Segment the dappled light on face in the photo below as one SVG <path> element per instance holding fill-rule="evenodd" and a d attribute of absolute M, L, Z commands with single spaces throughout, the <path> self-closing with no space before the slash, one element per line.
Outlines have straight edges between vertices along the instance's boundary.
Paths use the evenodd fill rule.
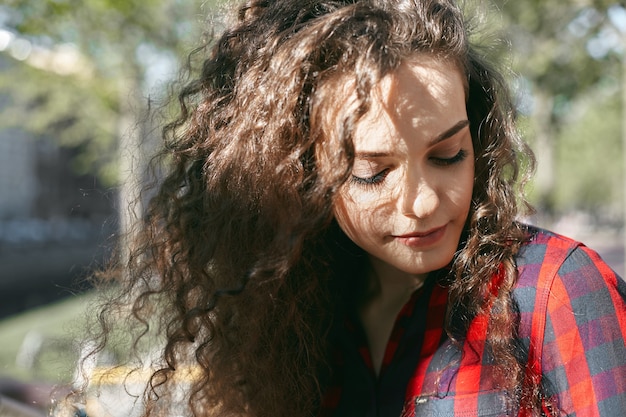
<path fill-rule="evenodd" d="M 423 274 L 442 267 L 450 262 L 456 250 L 469 210 L 474 179 L 473 146 L 467 120 L 464 83 L 455 65 L 425 55 L 403 64 L 397 71 L 384 77 L 373 89 L 369 108 L 354 128 L 354 161 L 350 177 L 341 188 L 337 196 L 334 210 L 336 219 L 346 235 L 371 256 L 408 274 Z"/>

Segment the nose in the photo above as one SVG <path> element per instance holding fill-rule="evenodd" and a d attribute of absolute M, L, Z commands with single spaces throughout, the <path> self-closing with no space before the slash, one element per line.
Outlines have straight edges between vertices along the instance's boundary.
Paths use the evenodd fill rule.
<path fill-rule="evenodd" d="M 405 182 L 400 199 L 401 211 L 404 216 L 422 219 L 430 216 L 439 208 L 440 200 L 435 184 L 424 177 L 420 177 L 413 180 L 409 179 Z"/>

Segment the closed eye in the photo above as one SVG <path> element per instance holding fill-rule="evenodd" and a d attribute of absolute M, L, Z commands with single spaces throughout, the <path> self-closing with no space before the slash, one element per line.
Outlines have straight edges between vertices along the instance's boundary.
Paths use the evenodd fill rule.
<path fill-rule="evenodd" d="M 432 157 L 431 159 L 436 165 L 443 166 L 448 166 L 456 164 L 466 159 L 468 152 L 463 149 L 461 149 L 457 154 L 450 158 L 446 158 Z"/>
<path fill-rule="evenodd" d="M 356 184 L 364 186 L 373 186 L 382 183 L 389 172 L 389 168 L 387 168 L 370 177 L 360 177 L 353 175 L 351 181 Z"/>

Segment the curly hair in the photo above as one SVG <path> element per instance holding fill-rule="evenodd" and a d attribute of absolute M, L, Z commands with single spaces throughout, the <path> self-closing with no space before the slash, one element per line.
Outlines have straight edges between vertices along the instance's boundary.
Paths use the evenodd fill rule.
<path fill-rule="evenodd" d="M 525 205 L 520 188 L 524 165 L 532 166 L 533 157 L 517 135 L 505 83 L 469 41 L 468 29 L 460 9 L 450 0 L 250 0 L 239 7 L 236 20 L 209 46 L 199 76 L 179 93 L 179 116 L 164 128 L 165 145 L 161 156 L 168 166 L 136 234 L 128 263 L 108 272 L 120 271 L 118 298 L 110 301 L 101 317 L 103 330 L 100 349 L 107 341 L 109 322 L 122 303 L 130 303 L 129 316 L 141 329 L 135 345 L 150 329 L 156 316 L 165 341 L 146 393 L 146 415 L 165 415 L 164 399 L 177 395 L 176 372 L 190 363 L 197 372 L 186 401 L 193 415 L 274 416 L 311 416 L 319 407 L 329 366 L 327 339 L 338 297 L 346 283 L 338 283 L 340 272 L 364 255 L 351 246 L 338 257 L 337 247 L 349 245 L 333 218 L 333 203 L 338 190 L 349 178 L 354 158 L 352 134 L 356 125 L 369 108 L 372 87 L 410 58 L 425 54 L 442 58 L 465 75 L 467 82 L 467 108 L 475 155 L 475 182 L 471 213 L 449 277 L 451 316 L 464 318 L 457 326 L 449 317 L 447 330 L 452 340 L 461 340 L 471 319 L 490 307 L 489 343 L 501 373 L 501 385 L 518 395 L 523 407 L 538 414 L 541 406 L 541 384 L 528 374 L 515 342 L 517 317 L 512 291 L 517 278 L 514 256 L 527 235 L 515 219 Z M 320 163 L 321 148 L 328 139 L 328 110 L 347 81 L 356 88 L 356 111 L 340 113 L 332 122 L 339 133 L 330 163 Z M 489 288 L 493 275 L 503 270 L 498 292 Z"/>

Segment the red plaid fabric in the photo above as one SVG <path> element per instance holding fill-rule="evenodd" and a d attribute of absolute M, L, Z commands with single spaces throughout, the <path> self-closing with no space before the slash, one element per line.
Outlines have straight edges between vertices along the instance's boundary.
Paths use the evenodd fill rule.
<path fill-rule="evenodd" d="M 513 294 L 520 311 L 519 336 L 520 354 L 528 358 L 528 366 L 542 375 L 545 394 L 555 400 L 562 416 L 606 416 L 623 417 L 626 413 L 626 284 L 601 259 L 596 253 L 579 243 L 546 231 L 530 228 L 531 238 L 517 256 L 519 279 Z M 386 352 L 381 371 L 377 377 L 372 368 L 364 332 L 355 319 L 348 317 L 344 324 L 333 336 L 336 347 L 333 379 L 323 404 L 321 415 L 341 417 L 460 416 L 504 416 L 519 415 L 513 394 L 499 390 L 492 376 L 494 362 L 484 344 L 488 330 L 488 317 L 479 316 L 472 322 L 462 347 L 451 344 L 442 328 L 447 304 L 447 291 L 439 282 L 444 270 L 431 276 L 423 288 L 414 295 L 399 315 Z"/>

